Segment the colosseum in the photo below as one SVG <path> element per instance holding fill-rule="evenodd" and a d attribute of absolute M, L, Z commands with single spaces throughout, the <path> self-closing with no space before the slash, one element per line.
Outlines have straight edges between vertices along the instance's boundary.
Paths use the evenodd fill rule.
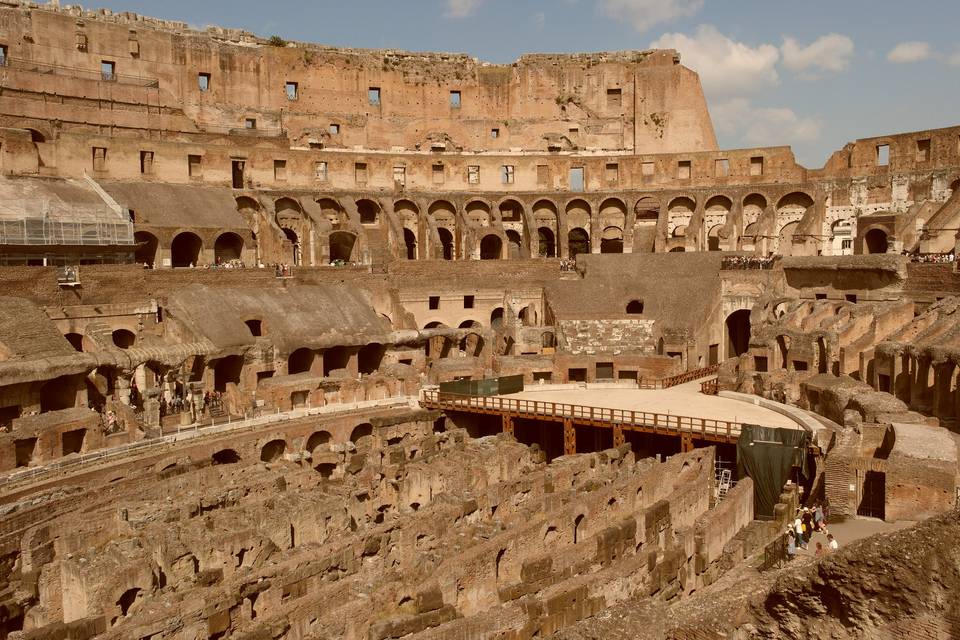
<path fill-rule="evenodd" d="M 790 146 L 721 150 L 698 76 L 673 49 L 522 57 L 504 66 L 461 55 L 335 48 L 102 10 L 6 0 L 0 2 L 0 640 L 417 640 L 858 638 L 960 638 L 960 279 L 954 257 L 960 233 L 960 127 L 884 135 L 844 144 L 817 170 L 799 165 Z"/>

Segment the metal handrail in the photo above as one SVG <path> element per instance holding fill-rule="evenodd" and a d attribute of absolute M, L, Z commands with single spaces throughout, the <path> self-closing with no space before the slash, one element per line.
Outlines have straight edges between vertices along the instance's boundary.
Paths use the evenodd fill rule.
<path fill-rule="evenodd" d="M 112 82 L 149 88 L 159 88 L 159 80 L 155 78 L 143 77 L 113 73 L 100 70 L 92 70 L 8 57 L 6 57 L 4 66 L 14 69 L 37 73 L 82 78 L 104 82 Z"/>

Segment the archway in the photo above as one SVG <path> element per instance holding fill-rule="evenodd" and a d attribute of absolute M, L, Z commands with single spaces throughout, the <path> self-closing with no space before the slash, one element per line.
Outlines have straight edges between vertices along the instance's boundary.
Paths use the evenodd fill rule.
<path fill-rule="evenodd" d="M 570 258 L 574 258 L 580 254 L 589 254 L 591 249 L 589 236 L 586 230 L 582 228 L 573 228 L 568 233 L 568 249 Z"/>
<path fill-rule="evenodd" d="M 495 331 L 499 330 L 503 327 L 504 319 L 504 310 L 502 307 L 498 307 L 493 310 L 491 314 L 490 321 L 491 328 L 495 330 Z"/>
<path fill-rule="evenodd" d="M 158 246 L 158 241 L 157 237 L 150 233 L 143 231 L 137 231 L 134 235 L 134 240 L 136 244 L 135 255 L 135 261 L 139 264 L 144 264 L 150 266 L 151 268 L 155 266 L 156 257 Z"/>
<path fill-rule="evenodd" d="M 639 315 L 644 313 L 644 302 L 641 300 L 633 300 L 628 303 L 626 310 L 626 314 L 635 314 Z"/>
<path fill-rule="evenodd" d="M 370 225 L 377 224 L 379 217 L 380 207 L 374 201 L 367 199 L 364 199 L 357 201 L 357 208 L 360 218 L 361 224 L 368 224 Z"/>
<path fill-rule="evenodd" d="M 779 236 L 778 253 L 783 256 L 791 256 L 792 254 L 793 236 L 798 226 L 799 222 L 792 222 L 783 226 L 780 232 Z"/>
<path fill-rule="evenodd" d="M 63 376 L 46 382 L 40 389 L 41 413 L 72 408 L 76 405 L 76 381 L 73 377 L 67 376 Z"/>
<path fill-rule="evenodd" d="M 331 442 L 332 438 L 331 434 L 326 431 L 316 431 L 308 439 L 305 446 L 306 451 L 312 454 L 315 449 L 319 446 L 328 444 Z"/>
<path fill-rule="evenodd" d="M 471 225 L 479 227 L 489 227 L 491 222 L 490 207 L 484 201 L 476 200 L 468 203 L 465 208 L 465 217 Z"/>
<path fill-rule="evenodd" d="M 230 232 L 226 232 L 217 237 L 214 248 L 215 259 L 218 264 L 241 259 L 244 242 L 242 238 L 235 233 Z"/>
<path fill-rule="evenodd" d="M 552 258 L 556 256 L 556 250 L 555 237 L 553 231 L 546 227 L 540 227 L 538 230 L 538 236 L 539 256 L 541 257 Z"/>
<path fill-rule="evenodd" d="M 353 261 L 353 253 L 356 241 L 356 236 L 347 232 L 335 232 L 330 235 L 329 241 L 330 253 L 330 264 L 341 262 L 348 263 Z"/>
<path fill-rule="evenodd" d="M 417 242 L 415 233 L 410 228 L 404 228 L 403 231 L 404 242 L 406 251 L 406 258 L 409 260 L 417 260 Z"/>
<path fill-rule="evenodd" d="M 240 462 L 241 458 L 237 452 L 233 449 L 224 449 L 214 453 L 212 456 L 212 461 L 213 465 L 235 464 Z"/>
<path fill-rule="evenodd" d="M 505 231 L 508 244 L 508 254 L 510 259 L 519 259 L 522 255 L 522 240 L 519 232 L 509 229 Z"/>
<path fill-rule="evenodd" d="M 175 237 L 171 244 L 171 263 L 174 268 L 196 266 L 199 258 L 202 247 L 202 242 L 199 236 L 190 232 L 182 232 Z"/>
<path fill-rule="evenodd" d="M 355 445 L 359 443 L 362 438 L 368 438 L 372 436 L 373 432 L 373 426 L 369 423 L 364 423 L 355 427 L 351 433 L 350 437 L 350 441 L 354 443 Z"/>
<path fill-rule="evenodd" d="M 492 234 L 486 236 L 481 240 L 480 247 L 480 254 L 481 260 L 497 260 L 501 258 L 502 250 L 502 241 L 499 236 Z"/>
<path fill-rule="evenodd" d="M 609 226 L 603 230 L 601 241 L 601 253 L 607 254 L 616 253 L 623 253 L 623 232 L 621 228 L 614 226 Z"/>
<path fill-rule="evenodd" d="M 112 332 L 112 340 L 115 346 L 121 349 L 129 349 L 136 343 L 136 336 L 133 332 L 126 329 L 117 329 Z"/>
<path fill-rule="evenodd" d="M 358 354 L 358 369 L 361 374 L 372 374 L 377 372 L 381 365 L 386 349 L 382 344 L 376 343 L 372 343 L 361 348 Z"/>
<path fill-rule="evenodd" d="M 300 243 L 298 236 L 294 230 L 284 227 L 283 230 L 286 240 L 284 243 L 284 248 L 288 255 L 290 264 L 299 267 L 301 258 Z"/>
<path fill-rule="evenodd" d="M 722 225 L 719 224 L 712 227 L 708 232 L 707 241 L 708 239 L 708 251 L 720 251 L 720 233 L 722 229 Z"/>
<path fill-rule="evenodd" d="M 346 347 L 339 346 L 326 349 L 323 354 L 323 365 L 324 377 L 329 377 L 332 372 L 338 370 L 348 369 L 351 355 L 350 350 Z"/>
<path fill-rule="evenodd" d="M 77 352 L 84 352 L 84 337 L 82 334 L 74 333 L 67 333 L 64 337 Z"/>
<path fill-rule="evenodd" d="M 307 373 L 311 371 L 315 360 L 316 355 L 314 351 L 308 348 L 299 348 L 290 354 L 288 358 L 288 374 L 293 375 L 303 373 Z"/>
<path fill-rule="evenodd" d="M 438 234 L 442 250 L 442 259 L 447 260 L 453 260 L 454 250 L 454 240 L 452 232 L 446 228 L 438 228 Z"/>
<path fill-rule="evenodd" d="M 280 460 L 286 452 L 287 442 L 281 439 L 276 439 L 270 441 L 261 448 L 260 461 L 270 463 Z"/>
<path fill-rule="evenodd" d="M 222 392 L 226 391 L 229 382 L 239 386 L 244 361 L 243 357 L 238 355 L 233 355 L 219 359 L 214 366 L 214 382 L 215 390 Z"/>
<path fill-rule="evenodd" d="M 878 254 L 887 253 L 889 245 L 887 233 L 878 227 L 867 232 L 864 237 L 866 253 L 871 254 Z"/>
<path fill-rule="evenodd" d="M 725 323 L 727 350 L 727 357 L 738 357 L 748 351 L 749 345 L 751 329 L 751 311 L 747 309 L 742 309 L 733 312 L 726 319 Z"/>

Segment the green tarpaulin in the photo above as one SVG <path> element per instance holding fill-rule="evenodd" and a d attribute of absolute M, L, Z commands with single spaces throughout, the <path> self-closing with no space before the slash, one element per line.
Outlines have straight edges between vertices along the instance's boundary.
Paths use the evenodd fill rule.
<path fill-rule="evenodd" d="M 523 375 L 517 375 L 491 379 L 471 380 L 460 380 L 440 384 L 440 392 L 450 394 L 480 396 L 488 396 L 503 395 L 521 392 L 524 388 Z"/>
<path fill-rule="evenodd" d="M 785 429 L 746 424 L 742 426 L 737 446 L 737 464 L 739 477 L 749 476 L 754 482 L 755 512 L 757 516 L 772 517 L 780 494 L 794 467 L 798 468 L 803 476 L 807 475 L 807 452 L 811 437 L 808 431 L 797 429 Z"/>

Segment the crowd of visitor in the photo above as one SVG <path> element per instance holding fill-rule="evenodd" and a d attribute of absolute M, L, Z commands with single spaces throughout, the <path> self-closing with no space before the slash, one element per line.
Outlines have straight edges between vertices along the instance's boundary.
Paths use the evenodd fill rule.
<path fill-rule="evenodd" d="M 571 258 L 564 258 L 560 260 L 560 272 L 572 272 L 576 271 L 576 260 Z"/>
<path fill-rule="evenodd" d="M 775 257 L 737 256 L 729 256 L 722 259 L 722 269 L 729 270 L 767 270 L 772 269 L 775 262 Z"/>
<path fill-rule="evenodd" d="M 829 514 L 829 505 L 818 503 L 811 509 L 807 507 L 797 510 L 794 521 L 785 531 L 787 560 L 791 560 L 797 555 L 798 549 L 807 550 L 814 534 L 820 534 L 826 536 L 826 547 L 822 541 L 816 541 L 814 554 L 817 558 L 821 558 L 839 548 L 839 543 L 829 531 L 827 525 Z"/>
<path fill-rule="evenodd" d="M 930 253 L 926 254 L 916 253 L 905 253 L 905 255 L 909 255 L 911 262 L 918 263 L 932 263 L 936 264 L 951 263 L 955 262 L 955 257 L 953 253 Z"/>

